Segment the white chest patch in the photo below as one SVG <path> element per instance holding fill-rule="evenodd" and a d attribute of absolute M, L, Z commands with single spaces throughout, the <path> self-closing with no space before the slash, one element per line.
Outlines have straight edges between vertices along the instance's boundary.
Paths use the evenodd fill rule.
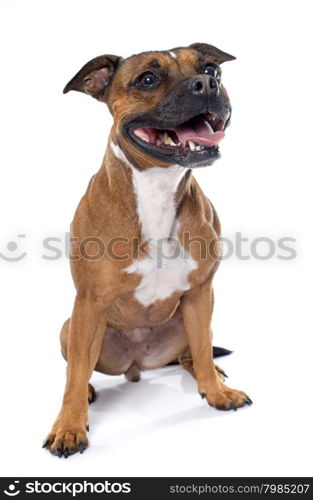
<path fill-rule="evenodd" d="M 197 264 L 181 245 L 177 236 L 178 224 L 176 217 L 175 197 L 177 188 L 186 171 L 184 167 L 176 165 L 166 168 L 153 167 L 145 171 L 140 171 L 133 167 L 116 145 L 110 144 L 115 155 L 126 163 L 132 170 L 134 190 L 137 198 L 137 209 L 145 240 L 149 242 L 149 255 L 141 260 L 135 260 L 125 271 L 129 273 L 139 273 L 142 277 L 141 281 L 135 291 L 135 296 L 142 305 L 147 306 L 158 300 L 167 299 L 174 291 L 187 291 L 190 286 L 188 278 L 190 272 L 197 268 Z"/>

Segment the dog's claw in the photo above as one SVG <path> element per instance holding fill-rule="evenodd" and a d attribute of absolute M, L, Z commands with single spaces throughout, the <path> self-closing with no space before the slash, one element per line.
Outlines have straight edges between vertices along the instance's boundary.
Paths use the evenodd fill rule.
<path fill-rule="evenodd" d="M 86 447 L 83 442 L 80 442 L 78 446 L 78 449 L 81 455 L 84 451 L 85 451 Z"/>
<path fill-rule="evenodd" d="M 206 394 L 201 392 L 199 393 L 202 399 L 204 399 Z"/>
<path fill-rule="evenodd" d="M 88 433 L 90 429 L 89 425 L 86 425 L 86 429 Z"/>
<path fill-rule="evenodd" d="M 64 449 L 64 455 L 65 459 L 67 459 L 70 453 L 69 454 L 69 449 L 70 448 L 66 447 Z"/>
<path fill-rule="evenodd" d="M 246 404 L 250 406 L 251 404 L 252 406 L 253 402 L 248 396 L 245 401 Z"/>
<path fill-rule="evenodd" d="M 57 450 L 57 454 L 59 458 L 61 458 L 63 454 L 63 452 L 62 448 L 58 448 Z"/>
<path fill-rule="evenodd" d="M 51 441 L 50 439 L 46 439 L 43 443 L 42 448 L 47 448 L 49 445 Z"/>

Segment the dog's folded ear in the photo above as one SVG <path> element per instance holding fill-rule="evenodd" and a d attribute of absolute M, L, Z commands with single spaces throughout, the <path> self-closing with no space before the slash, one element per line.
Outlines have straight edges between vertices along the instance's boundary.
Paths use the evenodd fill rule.
<path fill-rule="evenodd" d="M 222 64 L 224 62 L 236 59 L 237 58 L 223 51 L 212 45 L 211 45 L 204 43 L 195 43 L 190 45 L 188 48 L 191 48 L 196 50 L 204 56 L 209 57 L 216 63 L 218 64 Z"/>
<path fill-rule="evenodd" d="M 64 94 L 72 90 L 83 92 L 101 101 L 105 102 L 106 98 L 106 90 L 117 68 L 121 63 L 123 59 L 121 57 L 113 55 L 103 55 L 95 58 L 86 63 L 74 77 L 68 82 L 63 91 Z"/>

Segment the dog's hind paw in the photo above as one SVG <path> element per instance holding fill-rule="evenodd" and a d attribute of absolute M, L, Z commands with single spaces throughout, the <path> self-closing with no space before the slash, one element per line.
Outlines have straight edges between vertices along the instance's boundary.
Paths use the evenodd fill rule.
<path fill-rule="evenodd" d="M 228 376 L 224 371 L 224 370 L 217 365 L 215 363 L 215 367 L 217 374 L 222 381 L 224 382 L 226 377 L 227 379 L 228 377 Z"/>
<path fill-rule="evenodd" d="M 88 386 L 88 403 L 90 404 L 96 401 L 97 395 L 95 390 L 93 386 L 89 383 Z"/>

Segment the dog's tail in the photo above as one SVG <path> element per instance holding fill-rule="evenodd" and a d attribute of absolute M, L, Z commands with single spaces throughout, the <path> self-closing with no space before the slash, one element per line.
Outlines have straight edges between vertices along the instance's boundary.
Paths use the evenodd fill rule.
<path fill-rule="evenodd" d="M 234 351 L 229 350 L 225 348 L 214 346 L 213 347 L 213 356 L 214 358 L 223 356 L 231 354 Z"/>
<path fill-rule="evenodd" d="M 213 346 L 213 358 L 225 356 L 231 354 L 233 351 L 221 347 Z M 167 364 L 169 365 L 175 365 L 179 364 L 178 359 L 174 360 Z"/>

